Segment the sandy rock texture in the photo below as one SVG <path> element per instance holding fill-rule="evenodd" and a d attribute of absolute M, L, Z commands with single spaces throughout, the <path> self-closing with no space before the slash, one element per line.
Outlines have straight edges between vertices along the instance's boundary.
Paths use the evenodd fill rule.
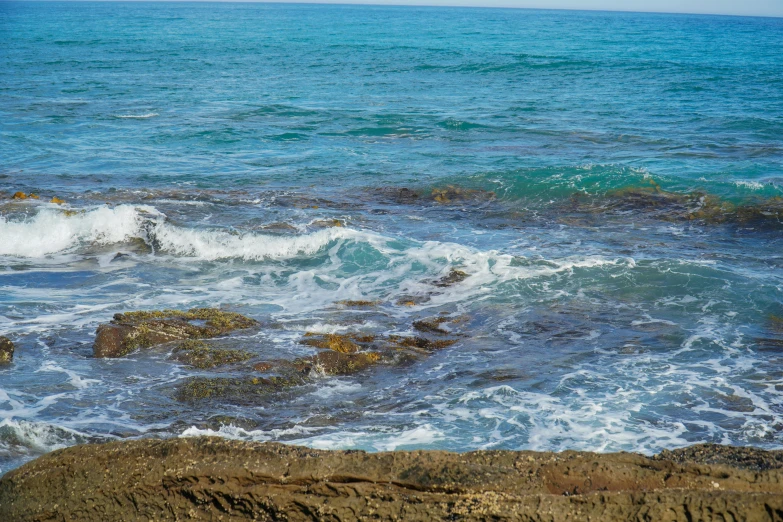
<path fill-rule="evenodd" d="M 546 521 L 571 520 L 613 521 L 618 520 L 659 521 L 730 520 L 760 521 L 783 520 L 783 452 L 704 445 L 664 453 L 651 458 L 636 454 L 550 453 L 503 451 L 482 451 L 461 454 L 437 451 L 367 453 L 360 451 L 323 451 L 272 443 L 250 443 L 213 438 L 142 440 L 78 446 L 51 453 L 6 474 L 0 481 L 0 520 L 29 521 L 270 520 L 306 521 L 391 520 L 482 520 Z"/>

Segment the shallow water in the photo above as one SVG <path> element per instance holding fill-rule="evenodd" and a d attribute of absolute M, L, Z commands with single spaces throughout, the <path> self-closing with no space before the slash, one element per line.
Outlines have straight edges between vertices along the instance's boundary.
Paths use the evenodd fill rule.
<path fill-rule="evenodd" d="M 783 329 L 781 232 L 783 185 L 783 20 L 777 19 L 541 11 L 242 4 L 1 3 L 0 8 L 0 189 L 0 332 L 17 342 L 14 363 L 0 368 L 0 473 L 51 449 L 88 441 L 211 433 L 256 440 L 277 440 L 323 448 L 470 450 L 480 448 L 653 452 L 703 441 L 783 448 Z M 459 319 L 434 336 L 458 341 L 450 347 L 338 378 L 314 373 L 306 383 L 263 397 L 182 402 L 175 391 L 192 376 L 261 375 L 248 364 L 201 371 L 171 360 L 172 345 L 149 349 L 121 359 L 93 359 L 94 329 L 119 311 L 221 306 L 258 319 L 262 327 L 217 342 L 254 353 L 252 362 L 308 356 L 319 350 L 300 343 L 306 332 L 420 335 L 413 322 L 439 316 Z M 469 276 L 446 287 L 437 282 L 456 269 Z M 39 200 L 11 201 L 15 191 L 40 194 Z M 342 300 L 378 301 L 373 307 L 351 308 Z"/>

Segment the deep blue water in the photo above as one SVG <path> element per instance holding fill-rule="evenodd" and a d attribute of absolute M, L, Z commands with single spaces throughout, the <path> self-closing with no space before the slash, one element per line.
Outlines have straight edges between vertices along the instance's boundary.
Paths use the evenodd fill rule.
<path fill-rule="evenodd" d="M 0 368 L 0 473 L 55 447 L 112 438 L 210 433 L 259 440 L 280 440 L 327 448 L 569 449 L 653 451 L 705 441 L 783 448 L 783 321 L 783 159 L 783 19 L 535 10 L 328 6 L 270 4 L 1 2 L 0 12 L 0 332 L 17 342 L 14 363 Z M 229 341 L 264 359 L 309 356 L 318 350 L 299 343 L 307 332 L 419 335 L 412 322 L 437 316 L 454 318 L 453 345 L 402 365 L 382 365 L 348 376 L 311 375 L 309 383 L 263 399 L 181 402 L 174 390 L 193 375 L 247 375 L 247 366 L 198 371 L 170 359 L 171 346 L 144 351 L 114 361 L 92 358 L 94 329 L 119 311 L 221 306 L 253 316 L 265 326 Z M 469 276 L 446 288 L 433 283 L 456 268 Z M 379 301 L 375 308 L 354 310 L 335 303 L 346 299 Z M 39 200 L 11 201 L 16 191 L 40 194 Z"/>

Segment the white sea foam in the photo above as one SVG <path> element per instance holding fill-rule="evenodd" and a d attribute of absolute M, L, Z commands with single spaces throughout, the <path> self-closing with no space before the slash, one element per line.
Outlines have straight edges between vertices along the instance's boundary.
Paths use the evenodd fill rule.
<path fill-rule="evenodd" d="M 753 190 L 760 190 L 764 188 L 764 184 L 757 181 L 740 180 L 734 182 L 734 185 L 741 188 L 745 188 Z"/>
<path fill-rule="evenodd" d="M 22 458 L 23 461 L 44 453 L 87 442 L 91 439 L 88 436 L 78 431 L 49 423 L 7 418 L 0 421 L 0 457 Z M 0 476 L 6 470 L 0 468 Z"/>
<path fill-rule="evenodd" d="M 150 233 L 163 251 L 177 255 L 211 261 L 223 259 L 237 258 L 246 260 L 285 259 L 301 255 L 313 255 L 332 242 L 345 239 L 368 240 L 374 235 L 345 228 L 330 228 L 307 235 L 285 237 L 261 234 L 249 234 L 239 235 L 219 230 L 187 229 L 170 225 L 159 221 Z"/>
<path fill-rule="evenodd" d="M 147 113 L 139 114 L 135 114 L 113 115 L 117 118 L 124 119 L 146 119 L 158 116 L 160 114 L 152 112 Z"/>
<path fill-rule="evenodd" d="M 19 221 L 11 221 L 0 215 L 0 255 L 23 257 L 40 257 L 50 254 L 72 250 L 84 243 L 104 244 L 121 243 L 139 235 L 145 212 L 158 214 L 152 207 L 135 207 L 127 205 L 122 205 L 114 208 L 100 207 L 87 211 L 74 214 L 67 214 L 61 211 L 47 208 L 41 209 L 35 216 Z"/>
<path fill-rule="evenodd" d="M 205 428 L 199 428 L 192 426 L 181 433 L 179 437 L 184 438 L 206 436 L 218 436 L 229 439 L 263 442 L 267 441 L 276 440 L 282 437 L 287 437 L 299 435 L 308 435 L 316 430 L 313 428 L 308 428 L 300 426 L 284 429 L 260 430 L 249 430 L 229 424 L 227 425 L 222 425 L 216 430 Z"/>
<path fill-rule="evenodd" d="M 101 381 L 97 379 L 92 379 L 83 377 L 77 374 L 75 371 L 63 368 L 52 361 L 46 361 L 36 372 L 58 372 L 66 374 L 69 378 L 69 383 L 74 387 L 78 389 L 85 389 L 95 384 L 101 383 Z"/>
<path fill-rule="evenodd" d="M 174 255 L 212 261 L 221 259 L 238 258 L 248 260 L 283 259 L 301 255 L 312 255 L 336 240 L 383 241 L 380 236 L 345 228 L 326 229 L 308 235 L 284 237 L 261 234 L 238 235 L 226 231 L 177 227 L 167 223 L 163 214 L 149 206 L 120 205 L 114 208 L 100 207 L 73 214 L 67 214 L 58 210 L 45 208 L 32 217 L 16 221 L 0 216 L 0 255 L 34 258 L 56 253 L 72 251 L 85 244 L 109 244 L 125 242 L 135 237 L 145 238 L 162 251 Z"/>

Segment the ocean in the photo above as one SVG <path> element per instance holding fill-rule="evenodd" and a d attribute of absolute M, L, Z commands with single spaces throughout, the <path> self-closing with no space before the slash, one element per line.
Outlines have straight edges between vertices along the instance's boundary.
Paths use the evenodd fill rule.
<path fill-rule="evenodd" d="M 221 3 L 21 2 L 0 2 L 0 332 L 17 344 L 13 363 L 0 366 L 0 474 L 50 450 L 85 442 L 210 434 L 242 439 L 374 451 L 402 449 L 511 449 L 657 452 L 702 441 L 783 449 L 783 19 L 570 11 Z M 170 343 L 114 359 L 93 358 L 94 331 L 118 312 L 198 308 L 233 310 L 259 321 L 259 327 L 209 342 L 245 352 L 248 359 L 209 369 L 181 363 Z M 257 394 L 230 392 L 198 397 L 180 393 L 192 382 L 273 382 L 276 361 L 295 361 L 324 351 L 309 341 L 328 334 L 360 345 L 361 352 L 394 354 L 364 368 L 336 373 L 314 366 L 296 382 Z"/>

